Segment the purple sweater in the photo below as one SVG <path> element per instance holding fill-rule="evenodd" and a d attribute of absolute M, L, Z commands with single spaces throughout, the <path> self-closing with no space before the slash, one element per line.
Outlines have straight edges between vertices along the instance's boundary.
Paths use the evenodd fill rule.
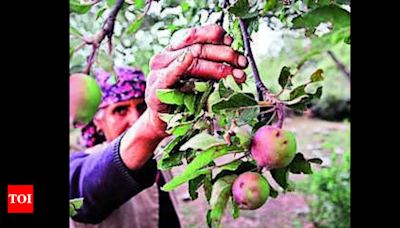
<path fill-rule="evenodd" d="M 154 184 L 157 171 L 156 167 L 156 163 L 152 158 L 147 162 L 140 171 L 134 172 L 128 169 L 122 161 L 119 152 L 120 141 L 124 133 L 112 142 L 103 150 L 91 153 L 77 152 L 70 157 L 70 199 L 84 197 L 82 208 L 77 211 L 77 215 L 72 217 L 75 221 L 94 224 L 98 223 L 105 219 L 112 211 L 116 209 L 138 193 Z"/>

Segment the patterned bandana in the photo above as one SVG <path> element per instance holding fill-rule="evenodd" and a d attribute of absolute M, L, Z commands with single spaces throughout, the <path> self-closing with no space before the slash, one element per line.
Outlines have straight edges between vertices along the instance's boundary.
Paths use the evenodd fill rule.
<path fill-rule="evenodd" d="M 144 98 L 146 82 L 145 76 L 141 70 L 133 67 L 124 66 L 122 67 L 113 67 L 117 77 L 117 82 L 113 81 L 114 77 L 108 72 L 102 69 L 95 71 L 96 80 L 100 87 L 102 91 L 102 101 L 98 109 L 104 108 L 111 104 L 132 99 L 139 98 Z M 87 148 L 95 146 L 95 145 L 103 142 L 106 140 L 103 132 L 94 125 L 93 121 L 82 128 L 81 132 L 84 143 Z"/>
<path fill-rule="evenodd" d="M 102 90 L 103 98 L 99 108 L 103 108 L 109 105 L 117 102 L 129 100 L 135 98 L 144 98 L 145 88 L 146 82 L 145 76 L 142 71 L 136 68 L 130 67 L 113 67 L 117 77 L 117 82 L 113 83 L 113 78 L 110 73 L 104 70 L 99 70 L 95 71 L 96 79 Z"/>

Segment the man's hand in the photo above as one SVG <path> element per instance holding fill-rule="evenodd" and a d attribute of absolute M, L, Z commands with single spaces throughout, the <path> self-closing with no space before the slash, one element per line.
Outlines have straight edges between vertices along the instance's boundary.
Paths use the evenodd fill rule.
<path fill-rule="evenodd" d="M 156 94 L 156 90 L 170 88 L 181 79 L 181 75 L 203 79 L 210 79 L 219 80 L 229 75 L 233 75 L 237 83 L 242 83 L 246 80 L 246 76 L 243 70 L 247 67 L 248 63 L 246 57 L 234 51 L 230 46 L 234 40 L 219 26 L 215 25 L 191 28 L 185 37 L 180 41 L 167 47 L 163 52 L 156 55 L 151 59 L 150 66 L 150 72 L 148 76 L 146 88 L 146 100 L 149 110 L 151 125 L 163 132 L 164 132 L 166 125 L 163 121 L 159 119 L 158 114 L 168 112 L 168 105 L 161 103 Z"/>
<path fill-rule="evenodd" d="M 120 151 L 121 159 L 128 168 L 132 170 L 139 170 L 151 157 L 154 151 L 161 140 L 168 136 L 165 132 L 166 124 L 159 117 L 159 113 L 166 113 L 168 110 L 168 105 L 161 103 L 156 94 L 156 90 L 170 88 L 181 79 L 182 75 L 208 80 L 209 79 L 219 80 L 229 75 L 233 75 L 237 83 L 242 83 L 247 79 L 243 69 L 247 67 L 248 63 L 246 58 L 233 50 L 230 46 L 233 40 L 219 25 L 211 25 L 209 26 L 199 27 L 190 29 L 185 37 L 180 41 L 167 47 L 163 52 L 158 54 L 153 57 L 150 63 L 150 72 L 148 76 L 146 88 L 145 98 L 148 108 L 135 124 L 129 129 L 121 140 Z"/>

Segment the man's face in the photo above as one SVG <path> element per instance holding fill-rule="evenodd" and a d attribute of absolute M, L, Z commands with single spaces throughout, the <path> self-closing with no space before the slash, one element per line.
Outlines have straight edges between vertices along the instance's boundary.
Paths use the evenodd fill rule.
<path fill-rule="evenodd" d="M 108 142 L 113 140 L 135 123 L 146 109 L 146 105 L 143 98 L 138 98 L 125 101 L 118 102 L 110 105 L 102 109 L 100 109 L 94 120 L 95 125 L 103 131 Z"/>

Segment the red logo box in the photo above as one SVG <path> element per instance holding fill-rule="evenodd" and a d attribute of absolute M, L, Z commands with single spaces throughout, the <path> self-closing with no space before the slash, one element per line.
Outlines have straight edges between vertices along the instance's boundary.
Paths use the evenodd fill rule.
<path fill-rule="evenodd" d="M 8 196 L 8 207 L 7 209 L 8 213 L 33 213 L 33 185 L 8 185 L 7 198 Z"/>

